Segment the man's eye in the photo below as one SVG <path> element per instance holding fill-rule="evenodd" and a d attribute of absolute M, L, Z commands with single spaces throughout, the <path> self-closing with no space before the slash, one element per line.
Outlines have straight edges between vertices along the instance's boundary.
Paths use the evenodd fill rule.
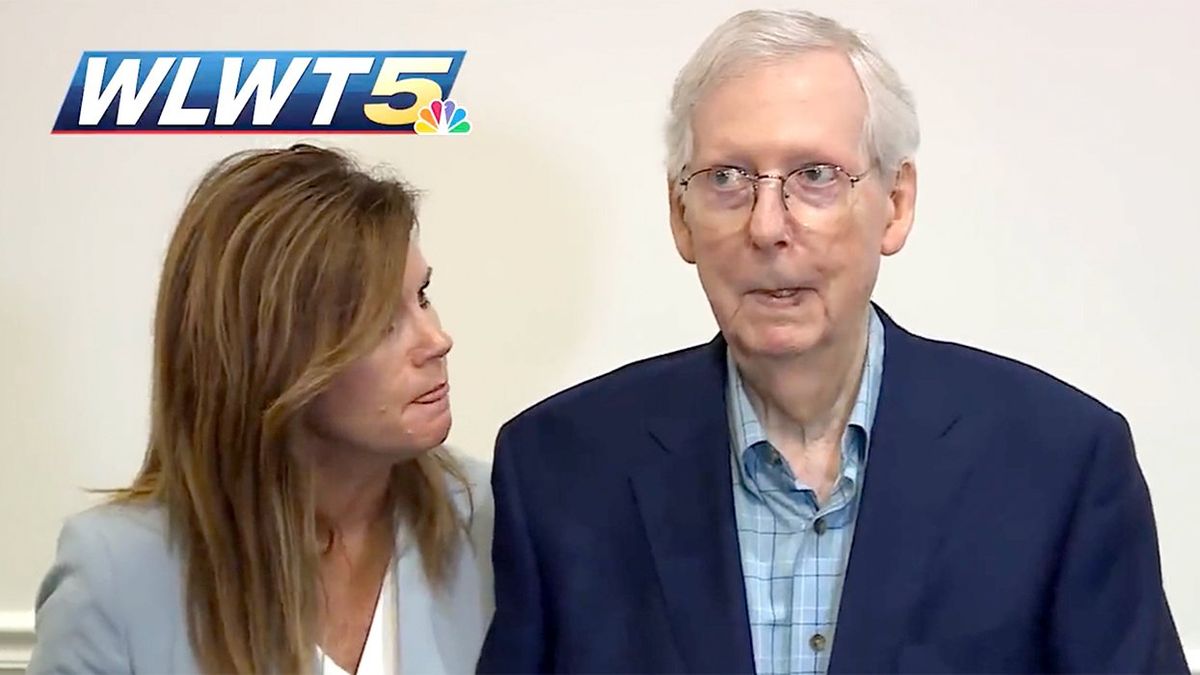
<path fill-rule="evenodd" d="M 711 187 L 720 191 L 734 191 L 740 189 L 744 182 L 744 178 L 740 172 L 735 169 L 729 168 L 720 168 L 712 170 L 709 174 L 709 182 Z"/>
<path fill-rule="evenodd" d="M 835 182 L 837 178 L 837 170 L 833 167 L 829 165 L 816 165 L 807 167 L 798 172 L 797 176 L 807 187 L 825 187 Z"/>

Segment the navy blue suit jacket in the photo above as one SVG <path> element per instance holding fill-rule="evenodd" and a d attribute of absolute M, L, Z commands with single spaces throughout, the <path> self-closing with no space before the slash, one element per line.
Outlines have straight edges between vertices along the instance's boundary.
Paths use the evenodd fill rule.
<path fill-rule="evenodd" d="M 1028 366 L 965 347 L 924 339 L 904 331 L 880 310 L 885 327 L 885 360 L 877 416 L 831 656 L 830 672 L 1187 672 L 1181 646 L 1162 588 L 1157 536 L 1149 497 L 1125 419 L 1088 396 Z M 479 672 L 752 673 L 754 668 L 732 494 L 725 398 L 725 342 L 719 338 L 706 345 L 639 362 L 556 395 L 509 421 L 498 434 L 493 474 L 496 520 L 493 556 L 497 608 L 478 665 Z"/>

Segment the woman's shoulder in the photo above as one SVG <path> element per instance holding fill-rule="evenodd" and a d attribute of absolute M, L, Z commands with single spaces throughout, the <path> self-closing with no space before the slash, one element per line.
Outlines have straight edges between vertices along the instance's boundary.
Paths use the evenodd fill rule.
<path fill-rule="evenodd" d="M 29 672 L 127 672 L 131 652 L 147 645 L 166 644 L 175 637 L 183 615 L 179 591 L 179 571 L 168 541 L 165 509 L 152 504 L 108 503 L 66 517 L 60 532 L 53 563 L 40 584 L 36 595 L 37 637 Z"/>
<path fill-rule="evenodd" d="M 66 518 L 59 536 L 59 548 L 72 544 L 86 551 L 103 555 L 118 566 L 124 567 L 124 563 L 132 564 L 154 562 L 170 557 L 166 509 L 157 503 L 147 502 L 110 502 L 91 507 Z"/>
<path fill-rule="evenodd" d="M 494 523 L 494 507 L 490 482 L 491 466 L 487 461 L 451 448 L 444 448 L 462 474 L 463 481 L 452 480 L 451 495 L 463 520 L 465 555 L 459 559 L 459 573 L 456 577 L 454 597 L 459 597 L 455 636 L 463 645 L 472 642 L 467 636 L 473 633 L 472 625 L 477 626 L 475 632 L 481 641 L 486 627 L 486 620 L 494 609 L 493 580 L 491 565 L 491 551 Z"/>
<path fill-rule="evenodd" d="M 483 460 L 450 447 L 443 447 L 444 455 L 454 464 L 454 475 L 448 475 L 448 491 L 458 510 L 466 515 L 483 502 L 491 502 L 490 464 Z"/>
<path fill-rule="evenodd" d="M 79 569 L 88 570 L 105 583 L 121 589 L 121 593 L 155 592 L 178 583 L 178 560 L 168 533 L 168 520 L 165 507 L 151 502 L 118 502 L 94 506 L 68 517 L 59 533 L 56 554 L 56 568 L 60 570 Z"/>
<path fill-rule="evenodd" d="M 484 460 L 462 452 L 456 449 L 447 447 L 446 452 L 461 471 L 463 480 L 451 480 L 450 493 L 457 509 L 464 520 L 472 546 L 477 556 L 489 557 L 494 517 L 494 509 L 490 482 L 491 464 Z"/>

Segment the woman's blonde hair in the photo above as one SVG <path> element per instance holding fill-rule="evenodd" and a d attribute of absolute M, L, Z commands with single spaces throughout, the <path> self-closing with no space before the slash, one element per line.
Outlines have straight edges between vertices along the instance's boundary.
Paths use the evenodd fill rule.
<path fill-rule="evenodd" d="M 414 192 L 399 180 L 368 174 L 338 151 L 301 144 L 284 149 L 246 151 L 229 156 L 208 171 L 188 201 L 169 246 L 158 295 L 155 323 L 151 432 L 143 466 L 131 486 L 117 494 L 117 501 L 153 501 L 166 507 L 172 541 L 184 559 L 189 635 L 202 669 L 215 673 L 310 671 L 315 655 L 320 592 L 317 565 L 326 533 L 318 532 L 310 469 L 285 447 L 289 430 L 334 377 L 377 345 L 399 302 L 407 250 L 416 222 Z M 440 447 L 393 469 L 389 494 L 396 520 L 406 519 L 418 543 L 425 573 L 434 585 L 446 581 L 463 522 L 453 503 L 447 476 L 466 484 L 460 468 Z"/>

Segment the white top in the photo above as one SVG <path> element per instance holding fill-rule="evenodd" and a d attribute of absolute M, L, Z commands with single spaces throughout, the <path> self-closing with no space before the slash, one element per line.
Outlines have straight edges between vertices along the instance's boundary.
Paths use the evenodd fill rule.
<path fill-rule="evenodd" d="M 396 675 L 396 655 L 397 641 L 392 637 L 397 635 L 398 627 L 397 614 L 398 596 L 393 577 L 393 569 L 397 566 L 393 563 L 388 568 L 383 581 L 372 620 L 360 659 L 355 673 L 350 673 L 343 669 L 318 646 L 318 653 L 321 675 Z"/>

